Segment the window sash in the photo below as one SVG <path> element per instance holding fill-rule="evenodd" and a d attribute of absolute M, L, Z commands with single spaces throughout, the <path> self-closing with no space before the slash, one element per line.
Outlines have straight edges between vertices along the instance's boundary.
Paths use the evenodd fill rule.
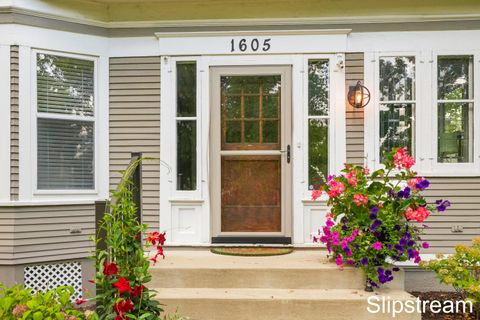
<path fill-rule="evenodd" d="M 35 193 L 42 194 L 53 192 L 83 193 L 88 192 L 97 192 L 97 155 L 97 150 L 96 146 L 97 136 L 96 111 L 98 95 L 97 86 L 97 59 L 86 56 L 37 50 L 32 50 L 32 62 L 35 67 L 33 71 L 34 83 L 32 88 L 33 96 L 34 115 L 35 119 L 33 124 L 34 132 L 34 169 Z M 66 109 L 57 110 L 47 107 L 41 108 L 40 103 L 45 102 L 38 97 L 43 97 L 38 93 L 45 89 L 45 77 L 38 76 L 37 63 L 39 54 L 58 57 L 60 61 L 67 59 L 89 66 L 90 75 L 86 76 L 92 83 L 86 86 L 90 96 L 89 101 L 90 111 L 84 113 L 82 108 L 78 108 L 76 112 L 65 112 Z M 40 148 L 49 141 L 41 141 L 39 123 L 59 123 L 62 119 L 64 124 L 77 125 L 84 125 L 91 129 L 89 151 L 84 150 L 81 145 L 76 142 L 75 150 L 71 148 L 63 149 L 64 153 L 53 151 L 60 146 L 51 143 L 49 148 L 52 159 L 46 159 Z M 83 163 L 85 173 L 78 173 L 69 177 L 65 170 L 69 169 L 78 172 L 78 166 L 75 170 L 75 165 L 58 168 L 58 164 L 69 164 L 68 156 L 81 158 L 87 154 L 89 164 Z M 56 175 L 51 169 L 49 174 L 43 170 L 49 167 L 50 162 L 55 164 L 57 160 L 56 171 L 65 173 L 62 178 L 60 173 Z M 71 72 L 76 69 L 63 63 L 59 63 L 72 78 Z M 53 100 L 67 103 L 71 101 L 68 97 L 63 99 L 49 93 Z M 88 181 L 80 181 L 78 176 L 86 176 Z M 51 181 L 39 181 L 43 177 L 48 180 L 50 175 Z M 77 69 L 84 69 L 81 65 Z M 69 137 L 71 141 L 76 138 Z M 55 160 L 55 156 L 61 158 Z M 91 167 L 86 169 L 85 165 Z"/>
<path fill-rule="evenodd" d="M 175 144 L 175 161 L 176 165 L 175 172 L 175 189 L 179 192 L 190 192 L 198 190 L 199 184 L 198 172 L 199 174 L 197 149 L 199 145 L 198 137 L 199 139 L 198 104 L 198 68 L 197 61 L 193 60 L 179 60 L 174 64 L 175 68 L 175 130 L 174 128 L 176 142 Z M 185 135 L 186 131 L 183 132 L 182 137 L 180 137 L 180 129 L 187 130 L 186 123 L 191 123 L 192 127 L 190 129 L 191 140 L 187 141 Z M 183 83 L 179 74 L 185 70 L 187 75 L 196 77 L 193 80 L 187 77 L 183 78 Z M 188 151 L 191 156 L 186 158 L 181 156 Z M 189 70 L 185 67 L 189 65 L 194 65 L 193 70 Z M 183 177 L 186 172 L 190 176 L 186 178 Z M 191 106 L 184 105 L 189 102 Z M 193 92 L 187 92 L 188 88 Z M 182 84 L 186 87 L 181 88 Z"/>
<path fill-rule="evenodd" d="M 394 132 L 390 131 L 390 125 L 385 132 L 382 121 L 387 115 L 385 110 L 382 110 L 382 106 L 410 106 L 410 119 L 402 119 L 402 117 L 407 117 L 407 115 L 400 115 L 400 108 L 391 110 L 395 113 L 399 113 L 398 120 L 393 119 L 391 115 L 388 121 L 398 121 L 399 125 L 396 129 L 398 130 L 401 122 L 409 123 L 404 130 L 408 130 L 410 136 L 408 146 L 410 152 L 415 155 L 415 144 L 416 134 L 415 136 L 417 101 L 418 66 L 418 60 L 417 55 L 405 53 L 393 54 L 386 53 L 378 55 L 375 78 L 377 79 L 375 87 L 376 97 L 377 112 L 375 116 L 377 125 L 378 134 L 376 138 L 376 145 L 378 146 L 376 152 L 379 162 L 383 161 L 383 154 L 390 151 L 394 147 L 401 147 L 397 140 L 403 140 L 407 138 L 401 131 Z M 391 80 L 385 79 L 384 82 L 382 78 L 384 70 L 382 71 L 381 60 L 390 60 L 394 59 L 407 65 L 402 74 L 396 73 L 396 83 L 391 84 Z M 390 90 L 394 90 L 396 86 L 404 90 L 393 94 L 400 97 L 395 100 L 389 99 L 385 99 L 382 92 L 382 80 L 384 88 L 391 94 Z M 390 137 L 391 141 L 385 141 L 387 133 Z M 393 75 L 394 70 L 390 70 L 389 75 Z M 386 142 L 388 149 L 383 148 Z M 395 65 L 391 67 L 395 69 Z M 412 99 L 405 99 L 407 97 Z"/>
<path fill-rule="evenodd" d="M 331 88 L 331 60 L 327 58 L 309 58 L 306 62 L 306 67 L 308 71 L 306 75 L 306 90 L 307 94 L 306 101 L 306 105 L 307 114 L 305 123 L 307 134 L 307 146 L 306 150 L 307 164 L 306 176 L 308 190 L 317 189 L 327 181 L 330 163 L 329 156 L 331 146 L 330 141 L 331 101 L 332 97 Z M 312 141 L 312 135 L 320 135 L 316 141 Z M 320 151 L 317 149 L 323 149 L 325 154 L 311 153 Z M 315 128 L 310 125 L 313 123 L 322 124 Z M 311 87 L 312 84 L 319 86 L 316 89 Z M 316 99 L 315 94 L 323 95 Z M 324 143 L 317 143 L 321 138 Z M 321 92 L 322 89 L 327 92 Z M 316 67 L 310 68 L 311 65 Z"/>

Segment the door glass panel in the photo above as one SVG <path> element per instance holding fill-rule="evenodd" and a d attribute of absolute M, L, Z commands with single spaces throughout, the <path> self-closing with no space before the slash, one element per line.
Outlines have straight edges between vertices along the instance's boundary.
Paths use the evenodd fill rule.
<path fill-rule="evenodd" d="M 310 60 L 308 64 L 308 96 L 309 116 L 327 116 L 329 113 L 329 60 Z"/>
<path fill-rule="evenodd" d="M 177 117 L 188 117 L 196 115 L 196 62 L 177 62 Z"/>
<path fill-rule="evenodd" d="M 309 124 L 309 146 L 308 150 L 309 162 L 309 179 L 310 189 L 317 189 L 325 183 L 328 173 L 328 119 L 309 119 L 308 126 Z"/>
<path fill-rule="evenodd" d="M 276 150 L 280 149 L 280 129 L 281 75 L 252 76 L 221 76 L 221 114 L 222 150 Z"/>

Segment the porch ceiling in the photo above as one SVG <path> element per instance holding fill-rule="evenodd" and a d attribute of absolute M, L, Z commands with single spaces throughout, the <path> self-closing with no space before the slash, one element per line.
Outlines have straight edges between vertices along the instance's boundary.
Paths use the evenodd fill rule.
<path fill-rule="evenodd" d="M 134 1 L 120 0 L 32 0 L 28 1 L 12 0 L 0 0 L 0 13 L 12 8 L 14 12 L 27 12 L 35 15 L 85 23 L 105 27 L 133 27 L 181 25 L 184 21 L 193 26 L 196 22 L 200 25 L 215 21 L 220 25 L 224 22 L 238 21 L 238 26 L 256 22 L 264 24 L 300 23 L 323 23 L 334 24 L 423 21 L 462 20 L 480 20 L 480 1 L 476 0 L 403 0 L 399 1 L 369 0 L 358 1 L 354 0 L 194 0 L 138 0 Z"/>

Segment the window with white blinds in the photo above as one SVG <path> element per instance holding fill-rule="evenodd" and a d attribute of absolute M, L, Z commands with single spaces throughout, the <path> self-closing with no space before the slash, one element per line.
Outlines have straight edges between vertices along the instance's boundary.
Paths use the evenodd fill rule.
<path fill-rule="evenodd" d="M 95 119 L 95 61 L 45 53 L 36 53 L 37 141 L 37 190 L 95 190 L 95 176 L 94 155 L 95 145 L 94 137 Z"/>

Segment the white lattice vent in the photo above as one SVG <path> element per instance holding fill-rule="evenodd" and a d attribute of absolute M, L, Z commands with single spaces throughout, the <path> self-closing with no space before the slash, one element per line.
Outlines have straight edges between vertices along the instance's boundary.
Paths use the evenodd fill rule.
<path fill-rule="evenodd" d="M 36 291 L 45 291 L 62 286 L 72 286 L 75 290 L 72 300 L 82 298 L 82 277 L 81 262 L 68 262 L 64 263 L 47 264 L 29 265 L 24 267 L 24 281 L 25 287 L 30 288 Z"/>

